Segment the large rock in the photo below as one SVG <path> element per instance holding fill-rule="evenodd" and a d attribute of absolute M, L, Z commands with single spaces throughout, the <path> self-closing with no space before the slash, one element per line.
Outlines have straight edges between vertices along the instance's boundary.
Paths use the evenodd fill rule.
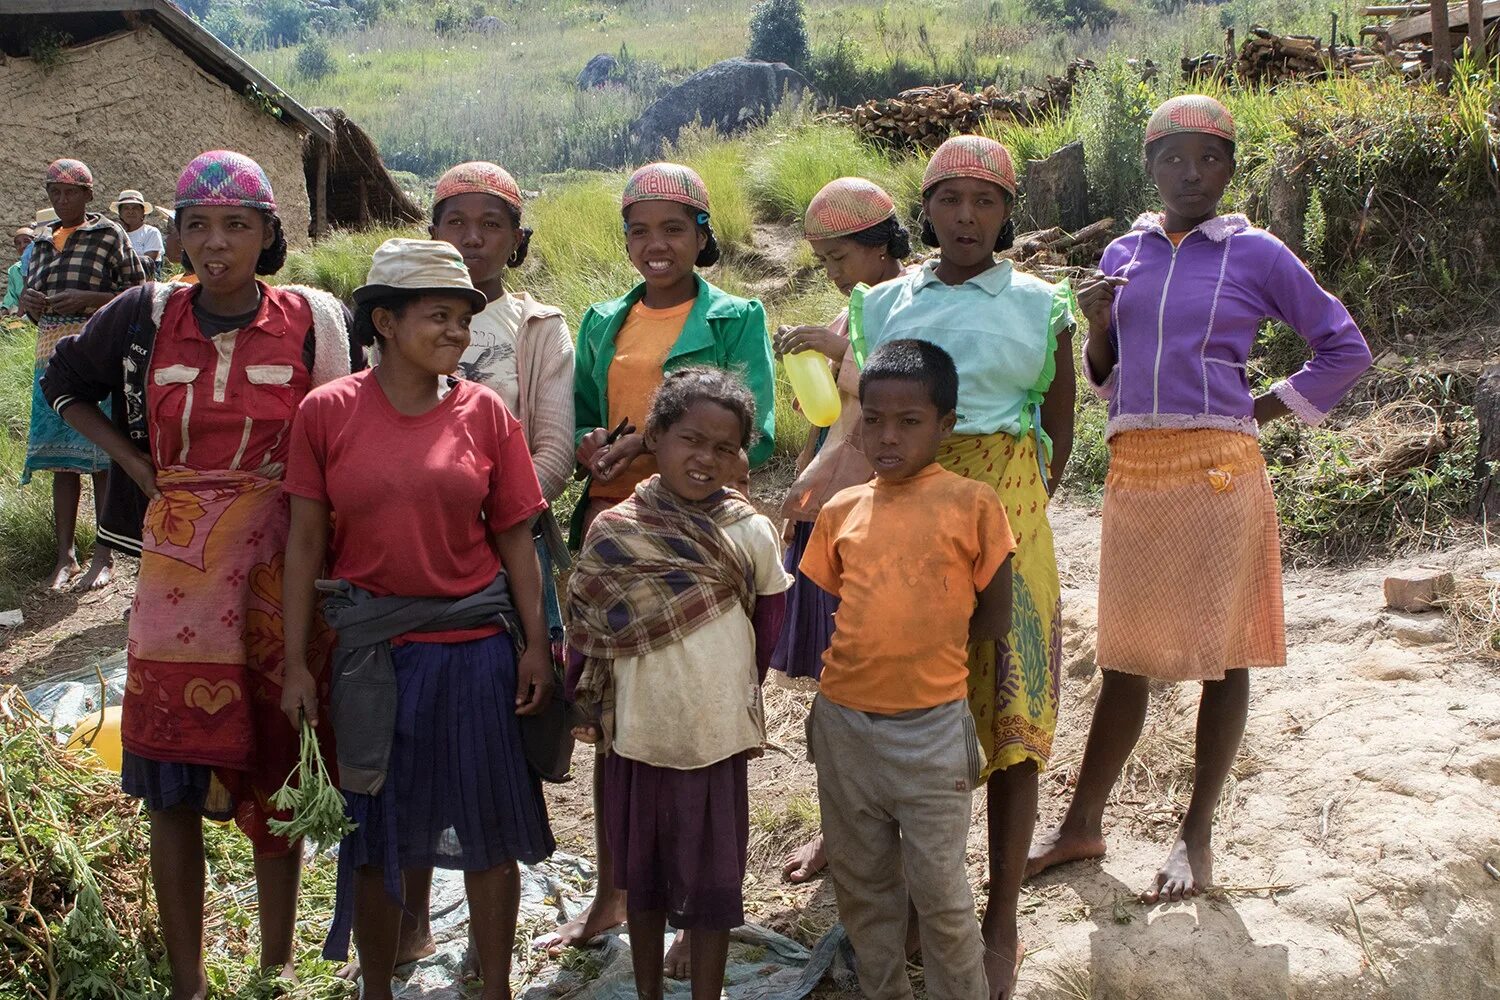
<path fill-rule="evenodd" d="M 1046 159 L 1028 161 L 1019 185 L 1020 196 L 1016 223 L 1018 231 L 1028 232 L 1057 227 L 1073 232 L 1089 224 L 1088 190 L 1083 146 L 1081 142 L 1075 142 L 1063 147 Z"/>
<path fill-rule="evenodd" d="M 618 67 L 618 63 L 615 57 L 608 53 L 599 53 L 590 59 L 578 75 L 576 82 L 576 88 L 580 91 L 604 87 Z"/>
<path fill-rule="evenodd" d="M 693 75 L 652 104 L 632 126 L 631 135 L 637 149 L 647 156 L 657 156 L 664 142 L 674 142 L 683 128 L 697 120 L 726 134 L 736 132 L 761 121 L 788 95 L 800 98 L 813 92 L 811 86 L 802 75 L 784 63 L 768 63 L 737 57 L 713 65 Z"/>

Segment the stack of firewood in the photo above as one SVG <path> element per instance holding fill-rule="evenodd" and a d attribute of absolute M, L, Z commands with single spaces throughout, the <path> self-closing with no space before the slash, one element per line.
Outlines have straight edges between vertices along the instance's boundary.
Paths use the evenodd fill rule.
<path fill-rule="evenodd" d="M 1048 77 L 1046 87 L 1028 87 L 1015 94 L 1002 94 L 993 85 L 971 93 L 958 84 L 915 88 L 901 93 L 893 98 L 871 100 L 857 107 L 837 110 L 832 117 L 850 125 L 872 142 L 900 149 L 933 149 L 952 135 L 975 131 L 986 119 L 997 118 L 1029 122 L 1052 112 L 1066 112 L 1080 75 L 1096 68 L 1089 60 L 1078 60 L 1070 64 L 1064 77 Z"/>
<path fill-rule="evenodd" d="M 1115 234 L 1115 219 L 1106 217 L 1072 233 L 1058 227 L 1018 234 L 1011 249 L 999 255 L 1025 265 L 1026 269 L 1034 271 L 1040 267 L 1062 268 L 1081 263 L 1091 268 Z"/>
<path fill-rule="evenodd" d="M 1390 53 L 1382 53 L 1362 46 L 1324 45 L 1318 37 L 1277 35 L 1263 27 L 1254 27 L 1240 49 L 1232 65 L 1235 78 L 1243 85 L 1273 86 L 1287 79 L 1320 79 L 1327 76 L 1364 72 L 1387 66 L 1408 76 L 1419 76 L 1431 63 L 1431 49 L 1423 43 L 1412 43 Z M 1210 52 L 1200 56 L 1183 58 L 1181 65 L 1184 78 L 1193 81 L 1225 77 L 1230 64 L 1223 54 Z"/>

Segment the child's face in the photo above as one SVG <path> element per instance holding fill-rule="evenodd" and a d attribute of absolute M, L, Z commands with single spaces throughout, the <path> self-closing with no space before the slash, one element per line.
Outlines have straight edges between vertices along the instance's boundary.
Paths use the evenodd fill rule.
<path fill-rule="evenodd" d="M 683 499 L 697 501 L 705 499 L 739 476 L 744 428 L 737 413 L 709 400 L 699 400 L 690 406 L 681 418 L 658 434 L 648 430 L 646 437 L 647 448 L 654 454 L 663 485 Z"/>
<path fill-rule="evenodd" d="M 425 294 L 412 300 L 400 312 L 377 307 L 372 317 L 381 337 L 382 364 L 392 360 L 426 374 L 446 375 L 455 371 L 470 341 L 470 323 L 474 307 L 467 298 L 451 295 Z"/>
<path fill-rule="evenodd" d="M 1011 214 L 1010 204 L 1001 188 L 992 182 L 972 178 L 952 178 L 936 184 L 924 201 L 924 210 L 938 238 L 943 259 L 958 267 L 972 267 L 991 260 L 1000 233 Z"/>
<path fill-rule="evenodd" d="M 23 234 L 18 234 L 13 237 L 13 243 L 15 251 L 18 255 L 24 252 L 31 240 L 31 237 Z"/>
<path fill-rule="evenodd" d="M 750 465 L 747 453 L 741 448 L 736 460 L 735 470 L 727 485 L 741 493 L 747 499 L 750 495 Z"/>
<path fill-rule="evenodd" d="M 668 201 L 646 201 L 631 205 L 626 218 L 626 245 L 630 260 L 649 286 L 663 290 L 675 288 L 689 280 L 694 272 L 698 255 L 706 246 L 707 238 L 695 221 L 695 211 L 688 206 Z"/>
<path fill-rule="evenodd" d="M 127 204 L 119 206 L 119 217 L 125 229 L 132 232 L 143 226 L 145 214 L 143 205 Z"/>
<path fill-rule="evenodd" d="M 269 248 L 274 241 L 274 228 L 258 209 L 240 206 L 193 206 L 182 209 L 177 216 L 177 226 L 182 250 L 190 260 L 204 290 L 214 295 L 224 295 L 236 293 L 255 280 L 256 267 L 262 250 Z"/>
<path fill-rule="evenodd" d="M 911 379 L 879 379 L 866 385 L 861 398 L 862 414 L 861 437 L 864 454 L 869 458 L 877 477 L 888 480 L 911 478 L 934 461 L 940 444 L 952 430 L 956 422 L 955 412 L 940 413 L 923 383 Z"/>
<path fill-rule="evenodd" d="M 846 238 L 811 240 L 810 245 L 815 257 L 823 267 L 829 279 L 843 295 L 848 296 L 857 284 L 862 283 L 873 286 L 884 280 L 887 262 L 887 252 L 885 247 L 864 245 L 855 240 Z"/>
<path fill-rule="evenodd" d="M 51 205 L 58 217 L 58 221 L 61 226 L 67 227 L 79 225 L 85 218 L 87 204 L 92 200 L 92 191 L 88 188 L 62 183 L 51 183 L 46 185 L 46 191 Z"/>
<path fill-rule="evenodd" d="M 469 270 L 471 282 L 477 287 L 503 279 L 504 271 L 522 236 L 506 203 L 495 196 L 479 192 L 471 192 L 452 196 L 443 202 L 441 215 L 436 223 L 428 228 L 432 239 L 447 242 L 460 251 Z"/>
<path fill-rule="evenodd" d="M 1236 171 L 1232 148 L 1220 137 L 1198 133 L 1182 133 L 1161 138 L 1154 145 L 1149 166 L 1150 173 L 1159 195 L 1168 213 L 1185 222 L 1212 217 L 1217 211 L 1218 205 Z"/>

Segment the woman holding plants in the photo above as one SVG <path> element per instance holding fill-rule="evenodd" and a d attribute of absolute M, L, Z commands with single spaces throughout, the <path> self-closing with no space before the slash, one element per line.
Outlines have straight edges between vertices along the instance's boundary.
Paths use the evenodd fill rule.
<path fill-rule="evenodd" d="M 1284 244 L 1240 215 L 1221 215 L 1218 207 L 1235 172 L 1235 125 L 1227 109 L 1208 96 L 1182 95 L 1163 103 L 1148 122 L 1144 156 L 1165 211 L 1144 216 L 1104 251 L 1098 277 L 1084 283 L 1078 296 L 1089 326 L 1083 358 L 1087 379 L 1108 402 L 1110 458 L 1103 513 L 1097 658 L 1102 684 L 1073 801 L 1059 828 L 1039 839 L 1030 852 L 1028 876 L 1066 862 L 1105 855 L 1102 820 L 1106 800 L 1139 736 L 1147 709 L 1150 679 L 1202 683 L 1192 798 L 1168 858 L 1142 896 L 1145 902 L 1174 901 L 1199 895 L 1213 885 L 1212 827 L 1214 812 L 1246 726 L 1250 669 L 1284 665 L 1286 656 L 1276 507 L 1256 436 L 1261 424 L 1289 415 L 1319 424 L 1371 362 L 1368 346 L 1346 309 Z M 1314 356 L 1296 373 L 1257 396 L 1250 390 L 1246 364 L 1265 319 L 1284 321 L 1309 343 Z"/>
<path fill-rule="evenodd" d="M 1074 324 L 1071 289 L 1019 272 L 993 255 L 1011 246 L 1016 182 L 1011 157 L 1003 145 L 985 137 L 966 135 L 949 139 L 933 155 L 922 180 L 923 242 L 939 248 L 940 256 L 908 274 L 869 291 L 864 302 L 865 333 L 871 349 L 892 339 L 913 338 L 935 342 L 951 355 L 959 372 L 958 424 L 937 455 L 943 467 L 990 486 L 1000 497 L 1016 541 L 1012 629 L 1005 642 L 976 642 L 970 649 L 970 705 L 985 758 L 990 884 L 982 930 L 986 948 L 985 968 L 992 997 L 1011 998 L 1022 953 L 1017 930 L 1017 903 L 1037 808 L 1039 771 L 1049 759 L 1056 725 L 1061 648 L 1060 584 L 1046 504 L 1065 467 L 1072 447 L 1075 393 L 1071 341 Z"/>
<path fill-rule="evenodd" d="M 40 383 L 47 402 L 71 427 L 104 450 L 114 462 L 100 518 L 100 537 L 141 559 L 130 632 L 122 724 L 124 790 L 144 800 L 150 818 L 152 873 L 171 970 L 173 1000 L 200 1000 L 208 991 L 202 959 L 204 864 L 202 818 L 234 819 L 254 844 L 263 967 L 291 973 L 301 847 L 270 832 L 271 798 L 298 760 L 298 732 L 280 713 L 284 651 L 282 582 L 288 515 L 282 480 L 289 456 L 288 435 L 298 403 L 311 389 L 350 371 L 346 312 L 333 297 L 313 289 L 268 286 L 255 276 L 279 271 L 287 254 L 274 194 L 262 168 L 243 154 L 216 150 L 199 156 L 181 173 L 176 190 L 176 220 L 184 250 L 201 278 L 198 286 L 151 283 L 124 293 L 99 311 L 78 335 L 60 341 Z M 326 642 L 306 658 L 320 677 Z M 112 421 L 98 404 L 113 399 Z"/>
<path fill-rule="evenodd" d="M 554 850 L 541 787 L 525 760 L 520 719 L 544 710 L 554 685 L 531 522 L 545 507 L 524 434 L 498 395 L 482 385 L 451 377 L 469 343 L 471 318 L 487 306 L 459 251 L 443 241 L 392 239 L 378 248 L 366 283 L 355 291 L 357 340 L 379 348 L 377 367 L 317 389 L 304 400 L 291 431 L 286 490 L 291 496 L 291 527 L 287 548 L 287 658 L 283 707 L 290 719 L 319 712 L 315 678 L 309 668 L 316 581 L 329 561 L 323 613 L 339 637 L 331 676 L 331 712 L 339 754 L 339 779 L 356 829 L 341 842 L 336 910 L 324 952 L 329 959 L 346 959 L 350 930 L 356 935 L 365 1000 L 389 1000 L 406 899 L 404 872 L 439 867 L 463 871 L 484 1000 L 507 999 L 520 892 L 518 861 L 536 863 Z"/>

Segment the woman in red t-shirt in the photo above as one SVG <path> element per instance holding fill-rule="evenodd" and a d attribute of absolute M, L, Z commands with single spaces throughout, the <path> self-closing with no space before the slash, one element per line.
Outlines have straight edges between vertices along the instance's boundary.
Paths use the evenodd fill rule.
<path fill-rule="evenodd" d="M 388 1000 L 404 899 L 402 870 L 439 867 L 464 871 L 485 1000 L 508 997 L 510 958 L 519 904 L 519 861 L 538 862 L 554 850 L 539 780 L 527 769 L 518 716 L 540 713 L 551 697 L 551 672 L 539 566 L 528 524 L 545 506 L 523 432 L 498 395 L 479 384 L 450 377 L 469 342 L 469 320 L 487 301 L 473 288 L 461 253 L 447 243 L 396 239 L 377 250 L 367 284 L 356 290 L 355 338 L 377 348 L 375 368 L 332 383 L 307 396 L 295 420 L 285 489 L 292 496 L 292 524 L 286 557 L 287 661 L 283 708 L 291 719 L 318 712 L 314 684 L 303 661 L 313 619 L 315 583 L 327 551 L 332 592 L 323 612 L 340 637 L 333 668 L 332 716 L 348 813 L 358 827 L 341 843 L 336 911 L 324 956 L 347 958 L 349 930 L 355 929 L 366 1000 Z"/>

